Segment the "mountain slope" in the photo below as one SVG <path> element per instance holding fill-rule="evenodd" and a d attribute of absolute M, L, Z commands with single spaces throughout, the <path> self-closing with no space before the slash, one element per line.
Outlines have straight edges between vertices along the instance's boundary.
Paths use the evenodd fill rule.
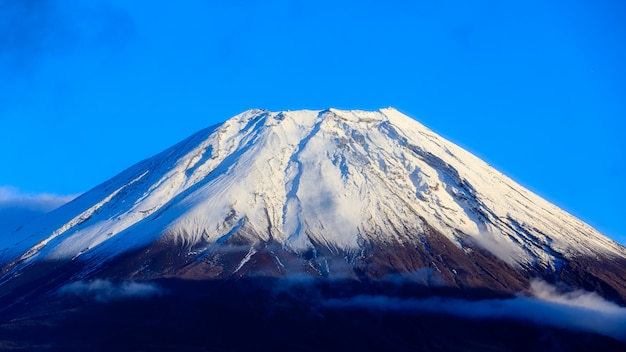
<path fill-rule="evenodd" d="M 53 213 L 40 222 L 20 229 L 2 243 L 0 291 L 12 288 L 30 277 L 51 277 L 59 273 L 57 287 L 67 279 L 106 277 L 143 279 L 165 277 L 200 278 L 305 274 L 317 277 L 380 279 L 396 275 L 430 285 L 487 288 L 511 293 L 526 289 L 531 278 L 537 277 L 595 291 L 614 300 L 626 303 L 626 250 L 587 225 L 515 183 L 479 159 L 390 107 L 374 112 L 337 110 L 280 112 L 250 110 L 196 134 L 169 149 L 130 168 Z"/>

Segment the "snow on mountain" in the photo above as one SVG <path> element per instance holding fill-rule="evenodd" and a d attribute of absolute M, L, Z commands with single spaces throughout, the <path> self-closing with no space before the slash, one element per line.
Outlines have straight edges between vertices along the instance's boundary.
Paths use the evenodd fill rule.
<path fill-rule="evenodd" d="M 477 250 L 487 251 L 513 268 L 524 269 L 539 267 L 557 273 L 569 259 L 580 257 L 626 258 L 626 250 L 584 223 L 529 191 L 465 150 L 442 138 L 421 124 L 392 108 L 375 111 L 310 110 L 273 112 L 251 109 L 219 125 L 203 130 L 159 154 L 135 165 L 54 212 L 41 221 L 24 227 L 1 241 L 0 261 L 6 279 L 33 263 L 44 260 L 80 260 L 101 262 L 157 242 L 173 242 L 188 248 L 188 254 L 199 257 L 211 247 L 227 241 L 235 235 L 251 244 L 234 271 L 240 270 L 258 251 L 254 243 L 276 243 L 287 253 L 316 253 L 320 246 L 332 253 L 348 257 L 361 255 L 366 243 L 392 244 L 428 250 L 427 235 L 433 229 L 444 236 L 456 247 L 468 255 Z"/>

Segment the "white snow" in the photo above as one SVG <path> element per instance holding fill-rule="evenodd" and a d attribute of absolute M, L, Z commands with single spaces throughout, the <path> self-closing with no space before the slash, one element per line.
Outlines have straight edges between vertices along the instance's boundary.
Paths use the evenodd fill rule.
<path fill-rule="evenodd" d="M 254 247 L 255 246 L 252 246 L 246 255 L 239 264 L 237 268 L 233 271 L 233 274 L 237 273 L 251 258 L 257 251 L 256 250 Z"/>
<path fill-rule="evenodd" d="M 163 236 L 190 246 L 201 241 L 212 243 L 225 238 L 244 225 L 251 242 L 273 240 L 294 251 L 311 250 L 314 242 L 326 246 L 332 251 L 358 252 L 361 240 L 418 244 L 425 222 L 456 243 L 475 243 L 512 265 L 539 263 L 552 267 L 559 265 L 552 251 L 570 256 L 603 254 L 625 256 L 623 248 L 572 216 L 530 192 L 468 152 L 444 139 L 414 120 L 392 108 L 375 111 L 310 110 L 274 112 L 251 110 L 238 115 L 220 125 L 201 131 L 173 147 L 134 166 L 54 213 L 38 227 L 32 226 L 19 233 L 15 246 L 2 250 L 0 263 L 27 263 L 32 260 L 95 256 L 106 257 L 147 244 Z M 254 254 L 252 247 L 240 267 Z"/>

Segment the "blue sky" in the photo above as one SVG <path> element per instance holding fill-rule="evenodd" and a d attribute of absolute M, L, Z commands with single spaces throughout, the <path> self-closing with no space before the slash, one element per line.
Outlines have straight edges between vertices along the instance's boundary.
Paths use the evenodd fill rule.
<path fill-rule="evenodd" d="M 525 186 L 622 243 L 626 243 L 625 209 L 626 145 L 626 3 L 622 1 L 350 1 L 142 1 L 103 0 L 77 1 L 0 1 L 0 199 L 37 199 L 37 195 L 72 195 L 86 191 L 138 161 L 160 151 L 200 129 L 222 121 L 242 111 L 255 107 L 273 110 L 311 108 L 374 109 L 393 106 L 474 153 Z"/>

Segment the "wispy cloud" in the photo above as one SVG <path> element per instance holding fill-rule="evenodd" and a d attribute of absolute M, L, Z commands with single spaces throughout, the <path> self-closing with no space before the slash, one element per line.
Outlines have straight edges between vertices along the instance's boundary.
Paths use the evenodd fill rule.
<path fill-rule="evenodd" d="M 131 281 L 113 282 L 111 281 L 98 279 L 93 281 L 77 281 L 64 286 L 57 292 L 62 295 L 75 295 L 85 297 L 100 302 L 105 302 L 128 298 L 143 298 L 161 295 L 163 290 L 154 283 Z"/>
<path fill-rule="evenodd" d="M 102 67 L 118 61 L 135 37 L 135 28 L 133 18 L 112 1 L 64 1 L 54 0 L 40 1 L 26 0 L 22 1 L 0 0 L 0 101 L 0 112 L 6 109 L 21 108 L 23 104 L 35 104 L 31 101 L 40 94 L 54 94 L 54 105 L 76 93 L 71 87 L 76 83 L 76 78 L 72 76 L 83 67 Z M 41 105 L 40 99 L 37 104 Z"/>
<path fill-rule="evenodd" d="M 0 64 L 5 66 L 11 70 L 16 70 L 22 73 L 48 59 L 53 55 L 67 55 L 79 51 L 89 51 L 95 49 L 114 47 L 128 40 L 134 34 L 133 23 L 129 15 L 106 1 L 91 1 L 87 2 L 77 1 L 22 1 L 0 0 Z"/>
<path fill-rule="evenodd" d="M 626 309 L 619 306 L 614 303 L 607 301 L 595 293 L 582 290 L 577 290 L 569 292 L 560 293 L 555 286 L 550 285 L 540 280 L 533 280 L 530 285 L 530 293 L 535 297 L 544 301 L 551 302 L 608 313 L 620 312 L 626 315 Z"/>
<path fill-rule="evenodd" d="M 497 257 L 513 267 L 520 267 L 516 259 L 523 258 L 525 254 L 522 248 L 512 242 L 509 238 L 494 230 L 490 229 L 471 236 L 470 240 L 493 254 Z"/>
<path fill-rule="evenodd" d="M 535 324 L 558 327 L 573 330 L 597 333 L 614 337 L 626 341 L 626 309 L 605 300 L 593 293 L 582 291 L 576 291 L 562 294 L 558 292 L 556 288 L 540 281 L 536 281 L 532 283 L 530 291 L 533 297 L 521 296 L 511 299 L 490 299 L 473 301 L 451 298 L 408 299 L 381 295 L 364 295 L 343 299 L 330 299 L 323 303 L 328 307 L 339 308 L 363 308 L 376 310 L 425 312 L 439 314 L 446 314 L 476 319 L 511 319 L 529 322 Z"/>
<path fill-rule="evenodd" d="M 65 41 L 69 40 L 65 27 L 60 19 L 54 1 L 22 1 L 0 0 L 0 63 L 12 69 L 20 69 L 31 65 L 46 52 L 62 49 L 61 42 L 53 38 L 65 38 Z"/>

